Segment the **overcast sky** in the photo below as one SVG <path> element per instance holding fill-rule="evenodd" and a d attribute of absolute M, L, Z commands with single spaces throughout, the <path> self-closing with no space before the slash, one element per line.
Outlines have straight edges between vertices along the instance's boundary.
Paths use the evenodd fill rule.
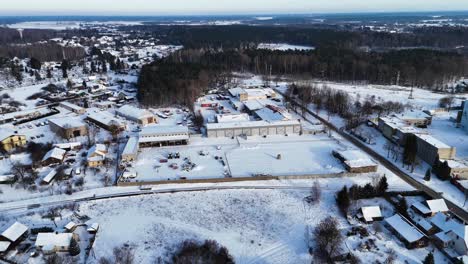
<path fill-rule="evenodd" d="M 468 0 L 1 0 L 0 13 L 13 15 L 28 14 L 91 14 L 95 15 L 99 14 L 148 15 L 187 14 L 198 15 L 207 14 L 276 13 L 322 13 L 345 12 L 375 12 L 398 11 L 459 11 L 468 10 Z"/>

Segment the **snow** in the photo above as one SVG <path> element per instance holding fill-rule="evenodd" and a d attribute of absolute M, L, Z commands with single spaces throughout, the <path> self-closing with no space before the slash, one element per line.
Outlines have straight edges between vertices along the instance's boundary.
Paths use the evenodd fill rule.
<path fill-rule="evenodd" d="M 78 29 L 80 26 L 80 22 L 76 21 L 36 21 L 34 22 L 24 22 L 13 24 L 8 25 L 8 27 L 18 29 L 48 29 L 57 30 L 74 29 Z"/>
<path fill-rule="evenodd" d="M 277 50 L 281 51 L 294 50 L 301 50 L 305 51 L 314 50 L 315 48 L 316 47 L 308 46 L 294 45 L 283 43 L 260 43 L 257 48 L 260 49 Z"/>
<path fill-rule="evenodd" d="M 2 233 L 1 235 L 5 238 L 12 242 L 16 242 L 23 234 L 27 232 L 28 228 L 28 227 L 19 222 L 15 222 L 15 223 Z"/>

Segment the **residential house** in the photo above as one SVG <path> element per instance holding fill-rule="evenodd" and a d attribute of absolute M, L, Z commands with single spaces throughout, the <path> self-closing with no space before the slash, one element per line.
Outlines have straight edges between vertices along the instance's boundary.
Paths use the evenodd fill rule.
<path fill-rule="evenodd" d="M 426 217 L 433 216 L 438 213 L 445 213 L 449 212 L 449 210 L 446 204 L 444 199 L 436 199 L 432 200 L 427 200 L 423 202 L 417 202 L 411 205 L 411 209 L 412 209 L 419 214 Z"/>
<path fill-rule="evenodd" d="M 408 220 L 399 214 L 396 214 L 393 216 L 385 219 L 386 226 L 403 242 L 408 249 L 424 247 L 427 245 L 428 241 L 427 237 L 415 226 Z"/>
<path fill-rule="evenodd" d="M 45 154 L 41 162 L 43 166 L 47 166 L 53 164 L 58 164 L 62 163 L 66 153 L 66 150 L 65 150 L 58 148 L 53 148 Z"/>
<path fill-rule="evenodd" d="M 130 137 L 125 146 L 121 155 L 121 160 L 124 162 L 131 162 L 136 160 L 139 148 L 139 144 L 138 137 Z"/>
<path fill-rule="evenodd" d="M 383 220 L 383 216 L 381 212 L 381 210 L 379 206 L 363 206 L 358 214 L 358 218 L 362 220 L 367 223 L 370 223 L 375 221 L 379 221 Z"/>
<path fill-rule="evenodd" d="M 27 140 L 25 135 L 21 135 L 10 131 L 6 129 L 0 129 L 0 135 L 1 133 L 0 140 L 0 145 L 3 150 L 7 152 L 8 152 L 18 147 L 21 147 L 27 144 Z"/>
<path fill-rule="evenodd" d="M 38 233 L 37 238 L 35 243 L 36 249 L 40 250 L 45 254 L 51 254 L 59 252 L 67 252 L 70 250 L 70 246 L 72 239 L 78 240 L 77 234 L 69 233 Z"/>
<path fill-rule="evenodd" d="M 104 164 L 107 152 L 107 147 L 103 144 L 97 144 L 91 148 L 88 152 L 87 157 L 87 163 L 89 167 L 96 167 L 103 166 Z"/>
<path fill-rule="evenodd" d="M 17 244 L 18 242 L 26 237 L 28 232 L 28 227 L 25 225 L 19 222 L 15 222 L 14 224 L 9 227 L 4 231 L 1 233 L 1 237 L 7 240 L 13 244 Z"/>

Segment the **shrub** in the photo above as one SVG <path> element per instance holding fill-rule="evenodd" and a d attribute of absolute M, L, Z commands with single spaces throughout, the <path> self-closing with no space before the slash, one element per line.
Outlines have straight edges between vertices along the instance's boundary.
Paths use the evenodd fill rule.
<path fill-rule="evenodd" d="M 212 264 L 216 264 L 220 263 L 227 264 L 234 263 L 233 257 L 231 256 L 226 248 L 219 245 L 216 241 L 212 240 L 207 240 L 202 244 L 200 244 L 195 241 L 191 240 L 187 240 L 182 243 L 180 249 L 173 255 L 172 259 L 172 263 L 177 264 L 197 263 Z"/>

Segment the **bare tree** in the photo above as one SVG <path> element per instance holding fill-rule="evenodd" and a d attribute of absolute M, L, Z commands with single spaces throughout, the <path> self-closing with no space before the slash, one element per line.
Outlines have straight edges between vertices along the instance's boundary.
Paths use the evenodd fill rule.
<path fill-rule="evenodd" d="M 338 227 L 338 222 L 336 218 L 329 216 L 320 222 L 315 229 L 313 233 L 316 244 L 316 249 L 315 251 L 318 257 L 327 262 L 332 263 L 332 258 L 338 254 L 341 249 L 341 245 L 343 241 L 343 237 Z"/>
<path fill-rule="evenodd" d="M 320 202 L 321 196 L 321 187 L 318 181 L 315 181 L 311 189 L 311 196 L 314 202 Z"/>

